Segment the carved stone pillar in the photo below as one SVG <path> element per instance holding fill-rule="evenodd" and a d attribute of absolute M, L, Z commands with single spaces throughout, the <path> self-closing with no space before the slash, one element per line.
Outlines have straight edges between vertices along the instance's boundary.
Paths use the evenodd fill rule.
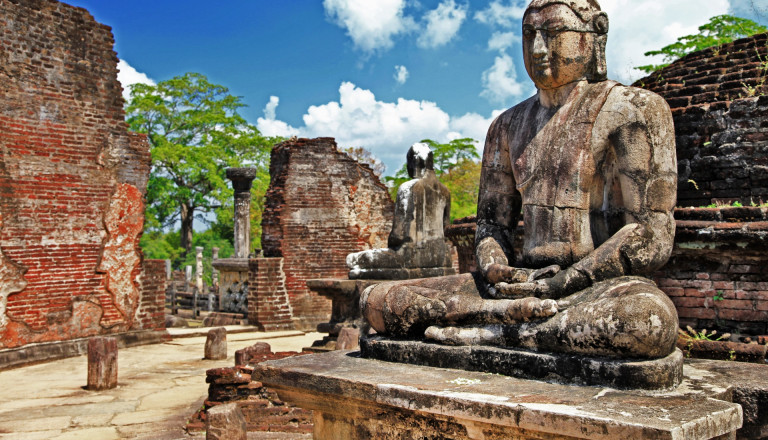
<path fill-rule="evenodd" d="M 234 192 L 234 249 L 235 253 L 234 258 L 248 258 L 250 245 L 250 211 L 251 197 L 250 190 L 257 171 L 255 168 L 228 168 L 226 171 L 226 177 L 232 181 Z"/>

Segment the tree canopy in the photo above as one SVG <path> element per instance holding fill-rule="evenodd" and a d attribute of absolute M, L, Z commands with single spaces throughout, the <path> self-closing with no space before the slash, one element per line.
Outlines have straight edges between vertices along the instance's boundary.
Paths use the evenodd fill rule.
<path fill-rule="evenodd" d="M 152 166 L 147 193 L 146 229 L 158 231 L 181 222 L 179 245 L 185 254 L 193 245 L 192 227 L 194 218 L 210 223 L 203 215 L 218 210 L 217 218 L 224 229 L 231 221 L 232 213 L 227 220 L 226 212 L 232 209 L 232 189 L 224 174 L 227 167 L 254 166 L 261 171 L 254 184 L 256 195 L 254 202 L 259 203 L 269 181 L 268 172 L 269 148 L 276 140 L 263 137 L 256 128 L 238 114 L 238 109 L 244 106 L 240 98 L 230 94 L 227 88 L 209 82 L 205 76 L 197 73 L 187 73 L 155 85 L 139 84 L 132 85 L 131 100 L 126 109 L 128 123 L 133 131 L 147 134 L 151 146 Z"/>
<path fill-rule="evenodd" d="M 730 15 L 720 15 L 711 18 L 709 22 L 699 27 L 699 34 L 681 36 L 677 41 L 658 50 L 648 51 L 643 55 L 648 56 L 662 55 L 664 63 L 655 65 L 653 64 L 635 67 L 647 73 L 651 73 L 664 68 L 676 60 L 690 53 L 715 46 L 719 46 L 733 41 L 737 39 L 768 31 L 766 27 L 751 20 Z"/>

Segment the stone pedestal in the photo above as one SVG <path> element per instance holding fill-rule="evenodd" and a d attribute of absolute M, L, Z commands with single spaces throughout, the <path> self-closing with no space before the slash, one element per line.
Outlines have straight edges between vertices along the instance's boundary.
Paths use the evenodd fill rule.
<path fill-rule="evenodd" d="M 317 325 L 317 331 L 330 334 L 321 340 L 316 341 L 310 349 L 314 351 L 321 351 L 334 350 L 336 341 L 342 328 L 351 328 L 362 329 L 364 322 L 359 305 L 360 295 L 364 289 L 371 285 L 383 282 L 379 280 L 373 280 L 327 279 L 315 279 L 307 281 L 307 285 L 310 290 L 332 301 L 331 321 Z"/>
<path fill-rule="evenodd" d="M 219 311 L 229 313 L 234 313 L 241 314 L 243 319 L 247 318 L 248 310 L 248 306 L 249 262 L 248 258 L 227 258 L 214 260 L 212 264 L 215 269 L 219 272 Z"/>
<path fill-rule="evenodd" d="M 314 411 L 314 438 L 318 440 L 378 438 L 397 439 L 430 438 L 465 439 L 688 439 L 735 438 L 735 431 L 742 426 L 742 411 L 740 405 L 724 400 L 732 398 L 722 383 L 706 385 L 707 371 L 692 367 L 682 386 L 675 391 L 660 393 L 621 391 L 605 388 L 564 385 L 521 379 L 485 373 L 418 366 L 358 358 L 357 352 L 337 351 L 263 363 L 256 366 L 252 378 L 276 390 L 282 399 Z"/>
<path fill-rule="evenodd" d="M 92 390 L 102 390 L 115 388 L 117 384 L 118 368 L 117 360 L 118 356 L 118 352 L 117 339 L 113 337 L 95 337 L 88 340 L 88 364 L 87 389 Z"/>
<path fill-rule="evenodd" d="M 208 331 L 204 349 L 204 358 L 210 360 L 223 360 L 227 358 L 227 349 L 226 328 L 220 327 Z"/>

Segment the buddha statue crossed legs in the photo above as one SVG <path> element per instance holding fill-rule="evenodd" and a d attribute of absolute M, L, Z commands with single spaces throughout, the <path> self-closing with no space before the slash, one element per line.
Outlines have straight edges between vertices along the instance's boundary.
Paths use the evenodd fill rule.
<path fill-rule="evenodd" d="M 672 117 L 666 102 L 656 94 L 606 80 L 605 46 L 609 19 L 594 0 L 533 0 L 523 17 L 523 51 L 526 69 L 539 93 L 498 116 L 488 131 L 482 162 L 476 240 L 477 273 L 409 281 L 387 282 L 368 288 L 361 297 L 362 312 L 376 332 L 400 338 L 425 339 L 449 345 L 490 345 L 539 351 L 639 359 L 661 358 L 674 352 L 678 324 L 676 310 L 668 297 L 646 278 L 666 262 L 672 250 L 675 225 L 672 213 L 676 199 L 676 163 Z M 524 223 L 522 261 L 513 261 L 512 242 L 521 215 Z"/>

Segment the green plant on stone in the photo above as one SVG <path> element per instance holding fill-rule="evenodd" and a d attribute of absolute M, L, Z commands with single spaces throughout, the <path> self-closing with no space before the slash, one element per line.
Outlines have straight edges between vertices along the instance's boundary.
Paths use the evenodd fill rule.
<path fill-rule="evenodd" d="M 716 336 L 718 332 L 715 330 L 709 331 L 705 329 L 698 331 L 687 325 L 685 330 L 681 329 L 678 330 L 679 335 L 691 342 L 704 340 L 709 341 L 718 341 L 730 339 L 731 333 L 724 333 L 718 336 Z"/>

